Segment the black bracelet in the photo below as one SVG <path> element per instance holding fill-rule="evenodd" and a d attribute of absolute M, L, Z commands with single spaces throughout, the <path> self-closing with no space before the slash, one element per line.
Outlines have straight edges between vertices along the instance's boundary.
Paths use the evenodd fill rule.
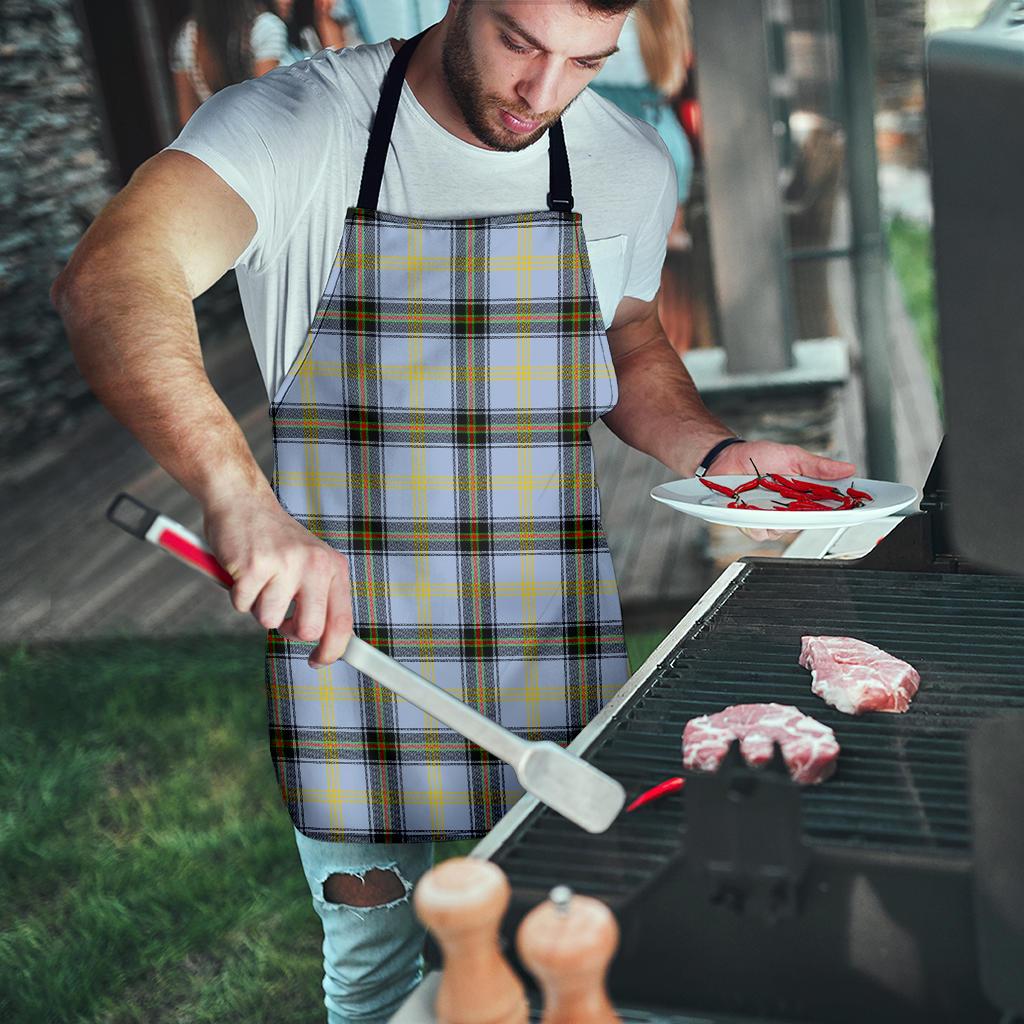
<path fill-rule="evenodd" d="M 744 443 L 744 439 L 740 437 L 731 437 L 719 442 L 709 450 L 699 464 L 695 472 L 695 476 L 699 478 L 705 476 L 714 461 L 725 449 L 734 444 L 739 443 Z"/>

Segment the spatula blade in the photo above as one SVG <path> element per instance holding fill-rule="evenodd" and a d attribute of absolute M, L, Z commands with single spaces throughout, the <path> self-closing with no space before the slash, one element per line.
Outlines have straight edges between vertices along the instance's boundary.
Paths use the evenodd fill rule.
<path fill-rule="evenodd" d="M 532 743 L 517 764 L 517 774 L 525 789 L 544 803 L 588 832 L 597 834 L 606 831 L 614 821 L 624 805 L 626 794 L 622 785 L 593 766 L 550 741 Z"/>

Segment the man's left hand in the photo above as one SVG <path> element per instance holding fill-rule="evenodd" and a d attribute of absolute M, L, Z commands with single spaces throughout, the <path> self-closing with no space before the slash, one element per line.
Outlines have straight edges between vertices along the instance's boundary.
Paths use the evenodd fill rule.
<path fill-rule="evenodd" d="M 833 480 L 852 476 L 856 471 L 856 466 L 851 463 L 838 461 L 817 455 L 797 446 L 767 441 L 752 441 L 730 445 L 715 459 L 708 471 L 708 476 L 735 475 L 755 475 L 755 469 L 763 474 L 774 473 L 799 476 L 819 480 Z M 741 531 L 756 541 L 772 540 L 782 536 L 788 531 L 757 529 L 752 528 Z"/>

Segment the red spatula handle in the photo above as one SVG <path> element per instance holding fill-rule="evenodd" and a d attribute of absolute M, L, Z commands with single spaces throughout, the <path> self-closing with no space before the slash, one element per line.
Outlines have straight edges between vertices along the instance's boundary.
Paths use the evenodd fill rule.
<path fill-rule="evenodd" d="M 177 522 L 150 508 L 130 495 L 123 493 L 116 498 L 106 512 L 109 520 L 133 535 L 156 545 L 180 560 L 199 570 L 224 587 L 230 589 L 235 581 L 219 563 L 203 540 Z"/>

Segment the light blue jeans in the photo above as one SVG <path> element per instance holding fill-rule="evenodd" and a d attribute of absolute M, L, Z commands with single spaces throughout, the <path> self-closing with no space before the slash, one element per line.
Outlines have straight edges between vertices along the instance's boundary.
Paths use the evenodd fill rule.
<path fill-rule="evenodd" d="M 372 844 L 349 842 L 329 842 L 312 839 L 295 830 L 298 849 L 315 910 L 323 925 L 324 996 L 328 1024 L 383 1024 L 395 1013 L 421 979 L 423 970 L 422 953 L 425 931 L 413 914 L 410 895 L 419 878 L 433 865 L 433 843 Z M 334 873 L 362 876 L 374 869 L 392 870 L 404 884 L 406 895 L 386 905 L 354 908 L 324 899 L 324 882 Z"/>

